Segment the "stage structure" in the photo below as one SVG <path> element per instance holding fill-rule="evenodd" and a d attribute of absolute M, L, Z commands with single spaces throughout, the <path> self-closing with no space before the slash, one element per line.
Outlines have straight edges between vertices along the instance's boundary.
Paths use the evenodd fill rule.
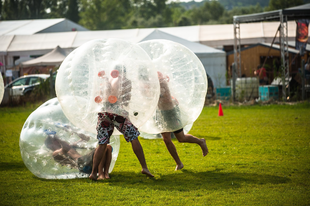
<path fill-rule="evenodd" d="M 310 4 L 304 4 L 304 5 L 283 9 L 267 12 L 252 14 L 248 15 L 236 16 L 233 17 L 234 35 L 234 54 L 235 70 L 236 76 L 241 77 L 241 44 L 240 27 L 240 23 L 247 23 L 267 21 L 279 21 L 279 27 L 278 27 L 280 35 L 281 60 L 282 78 L 282 97 L 285 102 L 287 95 L 285 87 L 288 89 L 288 94 L 290 93 L 289 86 L 289 73 L 288 50 L 288 21 L 291 20 L 306 19 L 310 19 Z"/>

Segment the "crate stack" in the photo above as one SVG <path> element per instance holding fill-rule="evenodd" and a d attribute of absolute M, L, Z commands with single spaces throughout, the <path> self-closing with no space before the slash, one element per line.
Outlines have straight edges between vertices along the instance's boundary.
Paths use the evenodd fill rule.
<path fill-rule="evenodd" d="M 268 85 L 270 86 L 260 86 L 259 89 L 259 96 L 261 101 L 267 101 L 272 99 L 274 100 L 278 100 L 279 98 L 279 90 L 278 86 Z"/>
<path fill-rule="evenodd" d="M 231 88 L 229 87 L 224 87 L 220 88 L 216 88 L 216 98 L 220 100 L 229 100 L 231 96 Z"/>
<path fill-rule="evenodd" d="M 235 88 L 236 92 L 235 98 L 238 100 L 246 100 L 259 97 L 258 96 L 258 93 L 259 81 L 257 77 L 248 77 L 244 78 L 237 78 L 236 80 L 236 84 Z M 233 91 L 233 84 L 231 79 L 231 90 Z M 231 93 L 233 94 L 233 92 Z"/>

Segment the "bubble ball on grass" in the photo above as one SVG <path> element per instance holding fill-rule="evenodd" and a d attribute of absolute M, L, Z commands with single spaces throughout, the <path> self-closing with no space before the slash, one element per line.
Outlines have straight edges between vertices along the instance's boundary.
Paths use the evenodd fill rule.
<path fill-rule="evenodd" d="M 89 164 L 92 160 L 92 154 L 96 147 L 98 140 L 96 139 L 96 135 L 76 127 L 65 117 L 57 98 L 53 98 L 43 104 L 32 113 L 29 116 L 24 124 L 21 132 L 19 145 L 22 158 L 25 165 L 36 177 L 47 179 L 67 179 L 89 177 L 88 173 L 92 170 Z M 59 145 L 54 139 L 55 137 L 66 143 L 70 144 L 70 147 L 78 153 L 81 157 L 75 161 L 62 153 L 54 153 Z M 110 143 L 113 148 L 111 165 L 108 172 L 112 172 L 119 153 L 120 143 L 119 136 L 113 135 L 111 138 Z M 67 153 L 77 154 L 71 150 Z"/>
<path fill-rule="evenodd" d="M 207 91 L 207 77 L 204 67 L 198 57 L 190 50 L 186 47 L 178 43 L 166 40 L 151 40 L 137 44 L 144 49 L 152 60 L 154 66 L 153 68 L 158 72 L 158 76 L 160 83 L 160 96 L 156 110 L 153 115 L 140 129 L 141 131 L 152 134 L 156 134 L 164 132 L 173 132 L 193 123 L 199 116 L 203 108 Z"/>
<path fill-rule="evenodd" d="M 76 126 L 90 132 L 96 133 L 97 115 L 100 112 L 108 112 L 127 117 L 137 128 L 150 118 L 155 110 L 159 94 L 159 84 L 157 74 L 148 55 L 141 47 L 123 40 L 115 39 L 99 39 L 88 42 L 71 52 L 60 66 L 56 79 L 56 93 L 65 115 Z"/>

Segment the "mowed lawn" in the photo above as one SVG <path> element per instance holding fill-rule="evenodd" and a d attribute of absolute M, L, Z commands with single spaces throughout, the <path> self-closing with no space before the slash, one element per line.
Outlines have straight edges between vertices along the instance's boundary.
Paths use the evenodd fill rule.
<path fill-rule="evenodd" d="M 149 169 L 154 174 L 156 178 L 149 178 L 140 173 L 141 168 L 131 148 L 130 143 L 126 143 L 122 137 L 120 152 L 110 180 L 93 182 L 87 179 L 55 180 L 40 179 L 35 176 L 26 168 L 20 155 L 19 144 L 19 137 L 23 124 L 27 118 L 37 107 L 29 105 L 25 108 L 0 108 L 0 205 L 310 205 L 310 103 L 302 103 L 294 105 L 223 106 L 224 116 L 218 117 L 218 107 L 205 107 L 200 116 L 194 124 L 190 133 L 206 140 L 210 153 L 204 158 L 199 146 L 194 144 L 179 143 L 173 139 L 181 159 L 185 167 L 180 171 L 174 171 L 175 164 L 161 139 L 149 140 L 139 138 L 143 147 Z"/>

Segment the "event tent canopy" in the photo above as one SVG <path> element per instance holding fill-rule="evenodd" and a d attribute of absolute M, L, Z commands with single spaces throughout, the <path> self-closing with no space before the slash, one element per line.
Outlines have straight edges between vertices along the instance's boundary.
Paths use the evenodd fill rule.
<path fill-rule="evenodd" d="M 46 19 L 24 20 L 18 20 L 0 21 L 0 35 L 30 35 L 40 33 L 60 32 L 77 31 L 85 31 L 89 30 L 85 28 L 84 27 L 69 20 L 64 18 L 59 18 L 55 19 Z"/>
<path fill-rule="evenodd" d="M 48 53 L 42 56 L 35 59 L 30 60 L 22 63 L 23 66 L 39 66 L 56 65 L 60 65 L 65 58 L 66 57 L 66 53 L 61 47 L 57 46 L 55 49 Z"/>

